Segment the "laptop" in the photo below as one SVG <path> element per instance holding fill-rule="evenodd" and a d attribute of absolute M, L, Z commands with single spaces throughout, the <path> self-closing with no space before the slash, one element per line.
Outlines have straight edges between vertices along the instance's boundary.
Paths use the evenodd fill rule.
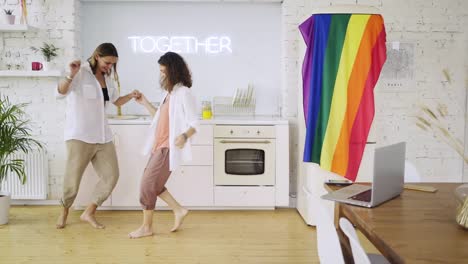
<path fill-rule="evenodd" d="M 323 199 L 335 201 L 359 206 L 372 208 L 400 195 L 403 190 L 404 181 L 405 153 L 406 143 L 404 142 L 399 143 L 375 149 L 373 181 L 372 185 L 367 185 L 353 184 L 322 196 L 320 197 Z"/>

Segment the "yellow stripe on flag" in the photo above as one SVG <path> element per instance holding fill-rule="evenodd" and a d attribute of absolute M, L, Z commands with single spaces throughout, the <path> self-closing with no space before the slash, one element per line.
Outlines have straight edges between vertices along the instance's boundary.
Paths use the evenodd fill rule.
<path fill-rule="evenodd" d="M 325 136 L 323 143 L 320 164 L 321 167 L 326 170 L 330 170 L 336 146 L 341 132 L 343 120 L 344 119 L 347 107 L 347 96 L 349 79 L 351 74 L 360 44 L 370 15 L 352 15 L 349 21 L 343 48 L 341 55 L 340 62 L 334 87 L 332 100 L 330 109 L 330 113 Z"/>

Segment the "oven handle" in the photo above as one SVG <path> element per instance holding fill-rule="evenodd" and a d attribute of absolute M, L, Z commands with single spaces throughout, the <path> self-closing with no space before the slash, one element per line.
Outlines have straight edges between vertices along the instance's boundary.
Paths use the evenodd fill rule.
<path fill-rule="evenodd" d="M 236 143 L 242 144 L 242 143 L 246 144 L 245 143 L 249 144 L 250 143 L 267 144 L 271 143 L 272 142 L 268 140 L 258 141 L 250 141 L 234 140 L 220 140 L 219 142 L 223 144 Z"/>

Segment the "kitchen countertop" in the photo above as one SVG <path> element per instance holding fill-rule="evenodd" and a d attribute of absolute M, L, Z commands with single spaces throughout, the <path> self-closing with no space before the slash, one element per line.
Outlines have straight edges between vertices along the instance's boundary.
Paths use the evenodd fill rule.
<path fill-rule="evenodd" d="M 200 124 L 203 125 L 203 124 L 210 125 L 208 124 L 217 125 L 284 125 L 288 124 L 288 120 L 282 118 L 278 116 L 266 115 L 257 115 L 253 116 L 222 116 L 214 117 L 208 120 L 204 120 L 200 119 Z M 132 119 L 116 119 L 111 116 L 107 119 L 110 125 L 146 125 L 150 124 L 151 120 L 151 116 L 123 116 L 123 118 L 129 117 Z"/>

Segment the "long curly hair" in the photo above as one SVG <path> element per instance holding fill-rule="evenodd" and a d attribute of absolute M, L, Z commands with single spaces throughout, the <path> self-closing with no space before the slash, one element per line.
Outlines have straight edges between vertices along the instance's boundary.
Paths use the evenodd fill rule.
<path fill-rule="evenodd" d="M 180 83 L 189 88 L 192 87 L 192 80 L 191 73 L 184 59 L 178 54 L 174 52 L 167 52 L 159 58 L 158 63 L 161 65 L 166 67 L 166 76 L 168 84 L 167 88 L 170 93 L 176 84 Z"/>

